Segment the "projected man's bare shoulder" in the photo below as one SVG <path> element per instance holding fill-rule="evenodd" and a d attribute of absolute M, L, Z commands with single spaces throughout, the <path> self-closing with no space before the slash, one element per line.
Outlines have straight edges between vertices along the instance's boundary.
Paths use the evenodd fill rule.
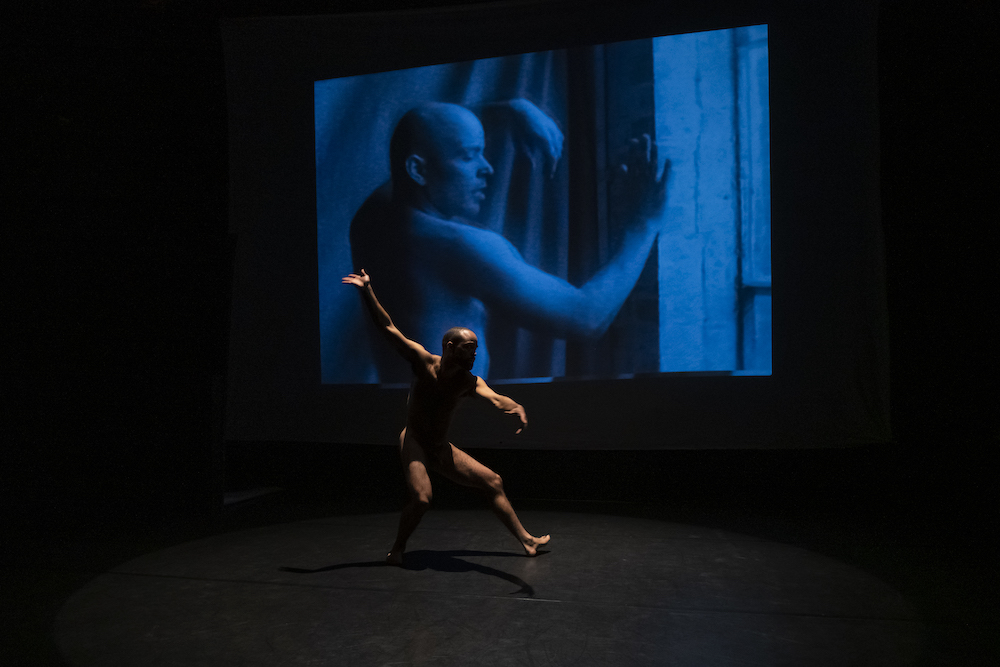
<path fill-rule="evenodd" d="M 439 219 L 416 211 L 412 217 L 411 229 L 418 242 L 423 241 L 429 242 L 434 249 L 433 256 L 439 260 L 448 258 L 450 268 L 468 270 L 471 274 L 493 264 L 515 262 L 524 262 L 520 254 L 512 243 L 500 234 L 460 221 Z"/>

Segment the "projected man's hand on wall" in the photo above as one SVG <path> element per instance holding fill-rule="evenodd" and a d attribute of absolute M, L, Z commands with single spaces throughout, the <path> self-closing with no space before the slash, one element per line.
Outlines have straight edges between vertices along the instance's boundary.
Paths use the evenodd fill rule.
<path fill-rule="evenodd" d="M 657 175 L 658 167 L 658 148 L 647 133 L 641 137 L 631 139 L 611 180 L 614 201 L 621 203 L 625 209 L 624 216 L 626 220 L 659 220 L 662 216 L 666 198 L 666 187 L 670 164 L 669 160 L 665 161 L 661 174 Z"/>
<path fill-rule="evenodd" d="M 351 226 L 352 256 L 357 267 L 364 266 L 386 278 L 388 297 L 401 329 L 418 341 L 436 340 L 448 327 L 461 326 L 480 332 L 477 372 L 486 378 L 491 360 L 485 334 L 490 317 L 505 317 L 522 327 L 549 332 L 554 336 L 596 338 L 605 332 L 634 286 L 659 231 L 659 219 L 663 208 L 666 177 L 656 178 L 656 154 L 647 137 L 631 146 L 618 181 L 635 203 L 617 252 L 580 288 L 529 263 L 507 239 L 476 224 L 494 169 L 484 156 L 485 134 L 479 119 L 468 109 L 454 104 L 432 103 L 408 111 L 397 124 L 390 143 L 391 197 L 373 195 L 356 214 Z M 562 133 L 533 105 L 517 104 L 511 107 L 526 124 L 523 129 L 555 164 L 562 152 Z M 380 381 L 403 380 L 407 370 L 394 359 L 379 358 Z"/>

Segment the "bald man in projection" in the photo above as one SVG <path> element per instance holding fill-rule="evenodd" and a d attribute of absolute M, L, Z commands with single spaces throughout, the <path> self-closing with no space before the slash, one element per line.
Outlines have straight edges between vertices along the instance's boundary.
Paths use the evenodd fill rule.
<path fill-rule="evenodd" d="M 365 202 L 352 221 L 350 235 L 353 263 L 378 275 L 384 304 L 392 312 L 401 331 L 423 343 L 439 339 L 443 331 L 458 325 L 478 333 L 478 374 L 487 379 L 491 362 L 486 334 L 489 317 L 502 317 L 518 326 L 555 336 L 596 339 L 606 331 L 637 281 L 656 238 L 665 197 L 667 167 L 657 179 L 656 147 L 647 136 L 632 141 L 628 159 L 617 175 L 635 210 L 615 254 L 591 279 L 579 287 L 529 264 L 505 237 L 476 225 L 493 169 L 484 156 L 485 138 L 482 124 L 473 112 L 455 104 L 429 103 L 410 110 L 398 122 L 390 142 L 391 185 L 381 187 Z M 504 102 L 528 151 L 543 153 L 553 173 L 562 151 L 563 135 L 554 122 L 527 99 Z M 405 382 L 408 378 L 407 370 L 386 346 L 375 346 L 380 382 Z"/>

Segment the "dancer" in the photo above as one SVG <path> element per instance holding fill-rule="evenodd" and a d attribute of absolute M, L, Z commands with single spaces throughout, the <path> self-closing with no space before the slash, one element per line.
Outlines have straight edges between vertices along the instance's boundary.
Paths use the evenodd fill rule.
<path fill-rule="evenodd" d="M 356 286 L 374 322 L 392 346 L 410 365 L 414 375 L 408 400 L 406 425 L 399 437 L 401 458 L 409 497 L 400 519 L 396 540 L 386 559 L 389 564 L 402 565 L 406 542 L 429 507 L 433 493 L 427 470 L 433 470 L 458 484 L 481 489 L 488 495 L 492 509 L 521 545 L 527 556 L 535 556 L 538 547 L 549 542 L 550 536 L 534 537 L 524 529 L 505 494 L 500 476 L 449 442 L 447 434 L 452 415 L 460 400 L 465 397 L 476 397 L 490 402 L 497 408 L 519 420 L 518 434 L 528 424 L 524 407 L 508 397 L 496 393 L 480 378 L 471 373 L 476 357 L 479 340 L 473 331 L 460 327 L 451 328 L 444 334 L 441 356 L 431 354 L 420 344 L 405 337 L 396 327 L 375 296 L 368 274 L 362 269 L 360 274 L 349 274 L 341 282 Z"/>

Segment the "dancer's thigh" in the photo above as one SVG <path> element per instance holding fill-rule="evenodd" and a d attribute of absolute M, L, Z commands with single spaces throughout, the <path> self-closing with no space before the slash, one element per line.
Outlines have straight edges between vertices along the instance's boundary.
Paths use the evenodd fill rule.
<path fill-rule="evenodd" d="M 400 433 L 400 456 L 404 471 L 405 482 L 410 496 L 430 502 L 432 493 L 431 482 L 428 473 L 428 458 L 426 453 L 417 441 L 404 430 Z"/>
<path fill-rule="evenodd" d="M 495 488 L 499 483 L 499 475 L 462 450 L 449 443 L 450 450 L 437 460 L 431 462 L 432 469 L 453 481 L 464 486 L 486 489 Z"/>

